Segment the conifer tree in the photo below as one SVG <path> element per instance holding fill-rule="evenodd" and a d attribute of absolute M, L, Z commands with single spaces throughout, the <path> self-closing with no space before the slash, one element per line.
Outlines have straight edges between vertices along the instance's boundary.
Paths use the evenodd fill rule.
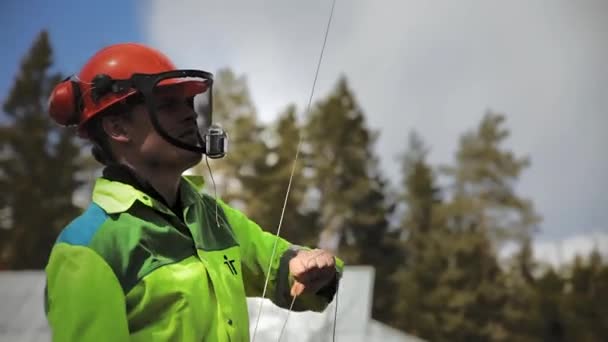
<path fill-rule="evenodd" d="M 42 31 L 38 36 L 22 61 L 21 66 L 7 99 L 3 102 L 2 125 L 0 132 L 0 191 L 2 199 L 0 205 L 3 242 L 0 258 L 10 269 L 40 269 L 45 266 L 51 249 L 60 230 L 81 211 L 73 203 L 74 192 L 81 184 L 76 175 L 79 169 L 79 156 L 81 147 L 75 139 L 73 131 L 58 126 L 49 119 L 46 106 L 52 88 L 63 78 L 59 75 L 50 72 L 53 61 L 52 49 L 47 31 Z"/>
<path fill-rule="evenodd" d="M 336 252 L 349 264 L 363 264 L 375 266 L 376 272 L 376 279 L 374 290 L 373 316 L 383 321 L 387 321 L 387 301 L 394 301 L 385 285 L 389 275 L 395 271 L 398 249 L 391 244 L 397 236 L 390 231 L 388 220 L 394 207 L 387 197 L 386 183 L 378 167 L 378 159 L 373 149 L 377 134 L 368 128 L 365 119 L 365 115 L 359 106 L 345 78 L 341 78 L 332 92 L 324 99 L 319 102 L 309 116 L 306 127 L 306 144 L 303 151 L 310 154 L 310 164 L 313 182 L 318 199 L 319 225 L 322 229 L 319 245 L 323 248 Z"/>
<path fill-rule="evenodd" d="M 246 76 L 236 76 L 231 69 L 225 68 L 218 71 L 214 81 L 213 108 L 213 122 L 221 126 L 226 132 L 228 136 L 228 151 L 224 158 L 215 160 L 211 159 L 204 160 L 192 169 L 193 173 L 206 176 L 206 191 L 213 195 L 215 191 L 219 197 L 226 202 L 240 209 L 244 209 L 248 202 L 254 199 L 255 194 L 251 193 L 248 188 L 244 187 L 240 178 L 253 175 L 253 163 L 257 160 L 264 158 L 264 148 L 261 137 L 263 126 L 258 122 L 256 110 L 250 96 Z M 209 168 L 205 163 L 209 162 Z"/>
<path fill-rule="evenodd" d="M 251 175 L 245 175 L 241 177 L 242 185 L 256 195 L 254 199 L 247 203 L 246 210 L 251 218 L 267 230 L 275 233 L 281 220 L 281 213 L 284 203 L 294 163 L 301 132 L 297 121 L 296 110 L 295 106 L 290 106 L 279 117 L 275 123 L 267 128 L 265 136 L 264 152 L 260 154 L 260 158 L 253 163 L 254 167 Z M 318 243 L 319 227 L 316 220 L 318 215 L 313 205 L 305 203 L 308 189 L 311 183 L 305 176 L 303 171 L 308 159 L 307 153 L 300 151 L 295 167 L 282 223 L 280 235 L 293 243 L 310 246 L 314 246 Z"/>

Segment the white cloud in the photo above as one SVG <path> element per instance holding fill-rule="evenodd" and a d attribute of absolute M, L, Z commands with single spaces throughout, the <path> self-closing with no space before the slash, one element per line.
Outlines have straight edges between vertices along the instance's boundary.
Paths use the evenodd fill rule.
<path fill-rule="evenodd" d="M 608 234 L 601 233 L 595 234 L 574 236 L 558 242 L 540 242 L 535 245 L 535 258 L 549 263 L 553 265 L 557 265 L 570 262 L 578 255 L 586 259 L 593 249 L 597 249 L 604 257 L 608 257 Z"/>
<path fill-rule="evenodd" d="M 533 199 L 544 218 L 542 238 L 562 238 L 577 233 L 588 233 L 585 227 L 605 227 L 608 220 L 608 156 L 599 146 L 607 146 L 608 70 L 605 66 L 608 55 L 608 3 L 604 1 L 515 1 L 505 2 L 465 1 L 442 3 L 422 1 L 338 1 L 320 73 L 316 99 L 327 92 L 340 74 L 346 74 L 373 128 L 382 130 L 376 150 L 381 154 L 384 173 L 396 181 L 400 172 L 393 158 L 405 147 L 405 131 L 417 129 L 432 146 L 432 162 L 451 162 L 460 133 L 476 124 L 487 108 L 506 113 L 513 134 L 509 144 L 517 153 L 532 155 L 532 168 L 523 176 L 519 191 Z M 247 75 L 253 98 L 264 120 L 270 120 L 290 102 L 296 101 L 302 109 L 309 96 L 331 2 L 327 1 L 288 2 L 284 1 L 182 1 L 178 7 L 174 2 L 156 0 L 141 8 L 143 23 L 150 43 L 164 51 L 181 66 L 214 70 L 227 66 Z"/>
<path fill-rule="evenodd" d="M 608 234 L 597 229 L 594 233 L 574 235 L 561 240 L 543 241 L 538 241 L 533 244 L 534 259 L 542 263 L 554 266 L 558 266 L 570 263 L 578 256 L 586 260 L 593 250 L 598 250 L 606 262 L 608 258 Z M 506 258 L 512 255 L 516 250 L 515 246 L 512 244 L 505 247 L 500 253 L 502 258 Z"/>

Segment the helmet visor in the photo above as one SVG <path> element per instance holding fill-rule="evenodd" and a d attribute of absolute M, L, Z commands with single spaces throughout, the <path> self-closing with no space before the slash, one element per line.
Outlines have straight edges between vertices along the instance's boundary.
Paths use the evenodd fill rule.
<path fill-rule="evenodd" d="M 158 77 L 155 81 L 153 86 L 145 97 L 151 120 L 158 133 L 171 143 L 179 147 L 193 151 L 205 153 L 205 135 L 212 123 L 212 80 L 201 76 L 193 75 L 174 75 L 168 74 L 163 77 Z"/>

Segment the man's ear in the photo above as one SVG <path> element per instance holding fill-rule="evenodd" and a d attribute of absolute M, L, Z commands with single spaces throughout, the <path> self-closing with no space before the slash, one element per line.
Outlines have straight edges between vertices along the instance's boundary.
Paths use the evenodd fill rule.
<path fill-rule="evenodd" d="M 118 115 L 110 115 L 102 118 L 102 126 L 107 136 L 112 140 L 119 142 L 130 142 L 131 138 L 128 133 L 127 124 L 126 119 Z"/>

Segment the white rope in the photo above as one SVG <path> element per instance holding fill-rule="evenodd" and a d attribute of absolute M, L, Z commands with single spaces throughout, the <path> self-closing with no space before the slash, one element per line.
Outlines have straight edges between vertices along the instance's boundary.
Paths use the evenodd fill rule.
<path fill-rule="evenodd" d="M 293 164 L 283 205 L 272 252 L 268 267 L 264 286 L 257 316 L 254 330 L 252 338 L 252 342 L 254 342 L 257 332 L 262 311 L 263 304 L 267 289 L 270 275 L 270 271 L 275 257 L 277 244 L 279 239 L 283 220 L 288 198 L 290 191 L 302 142 L 302 134 L 300 134 L 295 157 Z M 311 92 L 308 102 L 306 113 L 310 113 L 310 109 L 322 60 L 333 15 L 336 0 L 333 0 L 329 18 L 325 32 L 324 39 L 317 66 Z M 286 318 L 285 325 L 288 323 Z M 292 303 L 295 302 L 295 296 Z M 289 313 L 291 310 L 290 306 Z"/>
<path fill-rule="evenodd" d="M 213 184 L 214 192 L 215 212 L 215 218 L 218 229 L 220 226 L 218 218 L 218 207 L 217 194 L 217 190 L 216 183 L 215 183 L 211 168 L 208 161 L 207 155 L 205 153 L 205 161 L 208 168 L 211 179 Z"/>

